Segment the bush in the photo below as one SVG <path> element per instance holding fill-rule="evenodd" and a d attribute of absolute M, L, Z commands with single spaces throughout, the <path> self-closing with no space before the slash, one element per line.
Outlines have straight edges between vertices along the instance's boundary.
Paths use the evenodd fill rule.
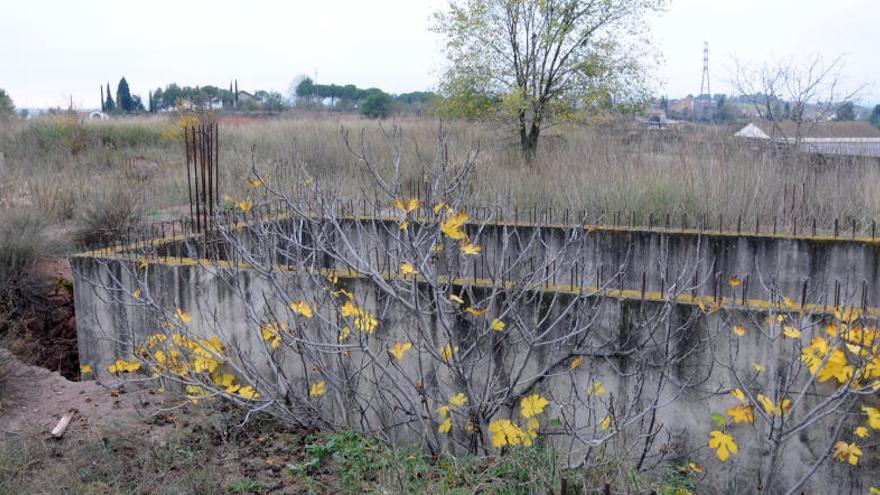
<path fill-rule="evenodd" d="M 125 238 L 127 232 L 138 227 L 141 223 L 142 215 L 140 206 L 135 198 L 127 191 L 117 189 L 102 194 L 90 203 L 84 205 L 78 216 L 77 223 L 74 234 L 74 240 L 79 244 L 91 247 L 106 246 L 117 242 Z"/>
<path fill-rule="evenodd" d="M 22 213 L 17 210 L 0 211 L 0 312 L 12 311 L 21 301 L 32 293 L 35 279 L 33 275 L 36 264 L 39 258 L 47 254 L 51 249 L 43 234 L 43 225 L 38 217 L 30 213 Z"/>
<path fill-rule="evenodd" d="M 379 118 L 383 119 L 388 117 L 392 111 L 393 101 L 391 97 L 384 93 L 373 93 L 365 99 L 361 106 L 361 113 L 370 118 Z"/>

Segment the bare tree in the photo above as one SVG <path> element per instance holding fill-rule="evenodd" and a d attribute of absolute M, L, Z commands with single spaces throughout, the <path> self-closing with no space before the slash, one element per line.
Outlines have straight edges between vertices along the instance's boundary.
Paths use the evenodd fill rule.
<path fill-rule="evenodd" d="M 842 55 L 827 63 L 818 53 L 802 61 L 791 58 L 776 60 L 759 65 L 747 64 L 736 59 L 731 83 L 736 91 L 747 98 L 759 116 L 772 125 L 774 138 L 797 145 L 802 139 L 817 123 L 832 118 L 845 103 L 856 98 L 864 87 L 846 88 L 843 76 L 846 60 Z M 779 123 L 789 121 L 794 122 L 794 130 L 787 129 Z"/>

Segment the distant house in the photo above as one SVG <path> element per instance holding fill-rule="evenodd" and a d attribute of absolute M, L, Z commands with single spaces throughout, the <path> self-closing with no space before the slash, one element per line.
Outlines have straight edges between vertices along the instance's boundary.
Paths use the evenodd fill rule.
<path fill-rule="evenodd" d="M 212 96 L 207 103 L 209 108 L 212 110 L 219 110 L 223 108 L 223 102 L 221 98 L 217 96 Z"/>
<path fill-rule="evenodd" d="M 668 101 L 668 105 L 667 107 L 669 112 L 673 112 L 679 114 L 689 114 L 693 113 L 694 109 L 694 98 L 690 96 L 685 97 L 687 98 L 679 99 L 673 99 Z"/>
<path fill-rule="evenodd" d="M 770 122 L 750 123 L 734 134 L 736 138 L 768 142 L 776 145 L 796 147 L 798 151 L 811 153 L 856 156 L 873 156 L 880 157 L 880 130 L 863 121 L 849 121 L 807 122 L 798 126 L 796 122 L 785 121 L 783 122 Z"/>
<path fill-rule="evenodd" d="M 749 124 L 736 133 L 735 132 L 735 137 L 740 138 L 754 139 L 769 140 L 770 136 L 762 129 L 753 123 L 749 123 Z"/>
<path fill-rule="evenodd" d="M 79 118 L 83 120 L 108 120 L 109 116 L 103 112 L 98 110 L 92 110 L 94 111 L 83 112 L 79 112 Z"/>
<path fill-rule="evenodd" d="M 246 91 L 242 90 L 240 90 L 237 94 L 237 100 L 241 102 L 254 101 L 258 100 L 257 99 L 254 95 Z"/>

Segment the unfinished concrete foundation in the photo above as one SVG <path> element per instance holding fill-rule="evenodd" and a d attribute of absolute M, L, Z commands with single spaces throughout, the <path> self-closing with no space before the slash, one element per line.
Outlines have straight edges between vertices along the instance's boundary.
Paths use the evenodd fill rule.
<path fill-rule="evenodd" d="M 813 335 L 821 335 L 842 307 L 858 307 L 866 325 L 876 319 L 880 302 L 877 241 L 579 226 L 543 226 L 503 223 L 467 225 L 468 238 L 483 249 L 478 257 L 461 256 L 449 240 L 401 243 L 400 236 L 433 236 L 429 227 L 415 223 L 403 232 L 397 219 L 338 218 L 325 220 L 292 216 L 230 226 L 214 236 L 174 236 L 73 256 L 80 360 L 102 373 L 117 360 L 144 359 L 144 371 L 157 358 L 149 343 L 158 335 L 184 334 L 193 340 L 216 338 L 223 346 L 223 362 L 240 383 L 259 392 L 259 398 L 232 397 L 252 409 L 269 411 L 293 423 L 362 430 L 395 442 L 465 453 L 491 444 L 487 417 L 517 419 L 518 396 L 537 393 L 548 400 L 537 437 L 558 447 L 567 463 L 606 462 L 621 454 L 644 466 L 664 462 L 705 464 L 717 489 L 741 490 L 775 469 L 772 492 L 783 491 L 814 471 L 804 488 L 808 492 L 865 493 L 877 456 L 867 452 L 858 471 L 826 457 L 844 423 L 852 430 L 859 413 L 840 423 L 836 414 L 790 434 L 777 465 L 765 465 L 768 431 L 766 423 L 721 426 L 712 418 L 737 405 L 731 390 L 769 391 L 783 374 L 791 388 L 809 388 L 786 421 L 802 421 L 798 411 L 820 411 L 833 386 L 811 382 L 797 355 Z M 707 446 L 710 430 L 732 431 L 741 450 L 723 464 Z M 803 345 L 780 335 L 785 325 L 797 325 Z M 438 414 L 459 393 L 465 393 L 467 403 Z M 186 370 L 196 384 L 200 370 Z M 735 326 L 747 329 L 741 336 L 731 331 Z M 308 318 L 295 302 L 309 307 Z"/>

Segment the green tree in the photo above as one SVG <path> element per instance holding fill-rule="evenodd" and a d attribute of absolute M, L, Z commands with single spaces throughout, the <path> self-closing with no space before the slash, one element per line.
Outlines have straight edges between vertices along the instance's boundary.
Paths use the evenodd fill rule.
<path fill-rule="evenodd" d="M 851 121 L 855 120 L 855 110 L 854 105 L 851 101 L 847 101 L 837 109 L 836 114 L 837 120 L 842 121 Z"/>
<path fill-rule="evenodd" d="M 106 100 L 104 106 L 106 112 L 114 112 L 116 108 L 114 101 L 111 94 L 110 86 L 108 82 L 107 85 Z"/>
<path fill-rule="evenodd" d="M 643 46 L 640 41 L 646 13 L 661 9 L 666 0 L 452 0 L 447 10 L 436 14 L 433 29 L 445 39 L 448 66 L 441 85 L 448 107 L 464 106 L 466 110 L 487 111 L 513 124 L 518 134 L 522 150 L 527 158 L 535 156 L 541 131 L 556 120 L 580 119 L 602 108 L 625 108 L 643 102 L 647 95 L 647 79 L 642 61 Z"/>
<path fill-rule="evenodd" d="M 7 118 L 15 115 L 15 108 L 14 103 L 12 99 L 4 89 L 0 88 L 0 118 Z"/>
<path fill-rule="evenodd" d="M 880 128 L 880 103 L 873 108 L 873 109 L 869 116 L 869 122 L 876 127 Z"/>
<path fill-rule="evenodd" d="M 129 86 L 124 76 L 122 77 L 118 84 L 116 96 L 116 102 L 121 112 L 129 113 L 136 110 L 136 104 L 130 93 Z"/>
<path fill-rule="evenodd" d="M 315 96 L 315 86 L 311 78 L 305 77 L 296 87 L 296 96 L 302 98 L 310 98 Z"/>
<path fill-rule="evenodd" d="M 387 117 L 391 114 L 393 107 L 393 99 L 386 93 L 380 91 L 372 93 L 363 100 L 360 109 L 362 114 L 370 118 L 378 118 L 383 119 Z"/>

